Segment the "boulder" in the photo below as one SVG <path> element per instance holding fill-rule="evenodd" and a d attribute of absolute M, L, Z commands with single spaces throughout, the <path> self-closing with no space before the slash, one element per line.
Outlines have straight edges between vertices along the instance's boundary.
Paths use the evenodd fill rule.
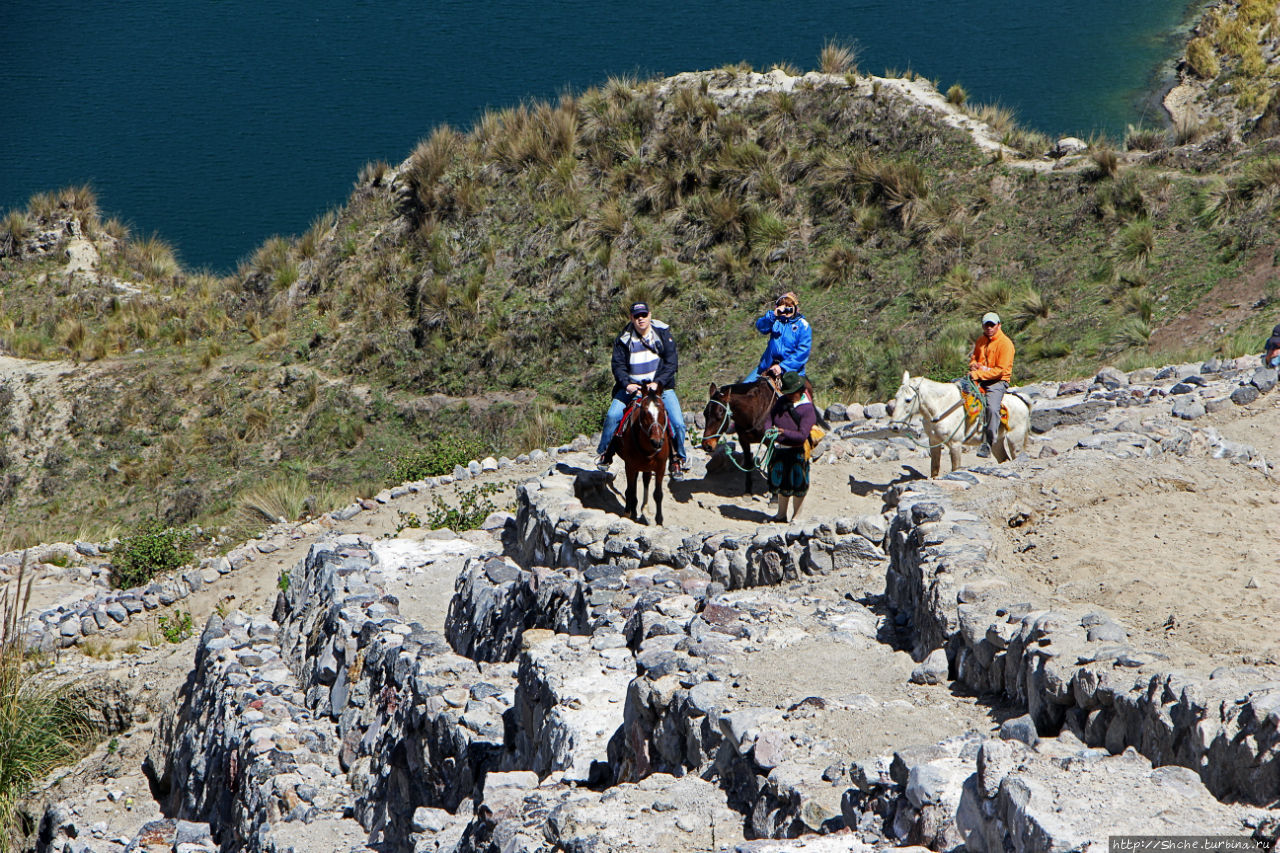
<path fill-rule="evenodd" d="M 1198 399 L 1188 396 L 1182 396 L 1173 404 L 1172 413 L 1175 417 L 1186 420 L 1193 420 L 1206 415 L 1206 408 Z"/>
<path fill-rule="evenodd" d="M 1094 378 L 1094 382 L 1110 390 L 1115 390 L 1130 385 L 1130 380 L 1129 376 L 1117 368 L 1110 366 L 1101 368 Z"/>

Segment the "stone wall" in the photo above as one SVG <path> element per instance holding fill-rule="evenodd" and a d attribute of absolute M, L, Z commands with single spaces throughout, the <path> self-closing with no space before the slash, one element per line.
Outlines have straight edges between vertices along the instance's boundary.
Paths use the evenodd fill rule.
<path fill-rule="evenodd" d="M 879 515 L 860 519 L 841 518 L 795 525 L 782 531 L 766 527 L 753 534 L 714 532 L 684 535 L 662 528 L 643 526 L 609 513 L 584 507 L 575 495 L 600 486 L 594 472 L 584 472 L 573 478 L 563 475 L 520 486 L 513 555 L 522 566 L 572 567 L 583 573 L 595 567 L 608 566 L 623 570 L 659 565 L 679 569 L 693 567 L 706 573 L 717 590 L 773 585 L 805 575 L 824 575 L 864 560 L 881 561 L 886 558 L 878 545 L 885 529 Z"/>
<path fill-rule="evenodd" d="M 1161 670 L 1159 656 L 1128 643 L 1126 630 L 1104 611 L 1049 607 L 1015 588 L 991 559 L 991 535 L 975 517 L 953 510 L 946 488 L 928 482 L 896 485 L 889 495 L 898 508 L 888 535 L 891 559 L 886 588 L 891 605 L 912 622 L 917 658 L 938 647 L 946 650 L 955 679 L 976 691 L 998 693 L 1027 707 L 1041 735 L 1068 729 L 1088 745 L 1119 752 L 1131 745 L 1157 765 L 1177 764 L 1194 770 L 1215 796 L 1263 805 L 1280 801 L 1280 684 L 1248 668 L 1222 668 L 1205 677 Z"/>

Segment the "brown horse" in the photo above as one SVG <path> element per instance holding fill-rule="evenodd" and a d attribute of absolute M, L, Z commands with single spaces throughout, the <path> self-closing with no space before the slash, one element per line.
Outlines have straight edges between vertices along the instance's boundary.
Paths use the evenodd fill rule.
<path fill-rule="evenodd" d="M 639 474 L 643 473 L 644 487 L 644 498 L 639 507 L 641 511 L 647 506 L 650 483 L 653 479 L 656 508 L 655 520 L 658 525 L 663 524 L 662 505 L 662 483 L 672 449 L 666 410 L 661 398 L 661 390 L 646 389 L 636 402 L 618 432 L 618 452 L 624 462 L 627 481 L 625 497 L 627 516 L 637 521 L 636 481 Z"/>
<path fill-rule="evenodd" d="M 742 448 L 740 467 L 745 470 L 744 492 L 751 493 L 754 462 L 751 452 L 751 444 L 761 442 L 768 416 L 778 395 L 771 383 L 763 377 L 751 383 L 737 383 L 721 386 L 711 385 L 709 400 L 704 410 L 705 429 L 701 448 L 708 453 L 713 453 L 719 440 L 732 432 L 736 433 Z M 813 385 L 805 376 L 805 392 L 813 400 Z"/>

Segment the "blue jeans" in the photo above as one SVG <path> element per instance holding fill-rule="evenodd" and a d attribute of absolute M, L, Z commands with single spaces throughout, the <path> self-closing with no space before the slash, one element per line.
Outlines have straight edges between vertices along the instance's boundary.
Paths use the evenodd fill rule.
<path fill-rule="evenodd" d="M 620 423 L 632 396 L 623 388 L 614 394 L 604 418 L 601 437 L 597 452 L 601 454 L 605 453 Z M 682 462 L 687 461 L 686 440 L 687 430 L 678 398 L 672 388 L 662 392 L 662 400 L 675 435 L 676 451 Z"/>

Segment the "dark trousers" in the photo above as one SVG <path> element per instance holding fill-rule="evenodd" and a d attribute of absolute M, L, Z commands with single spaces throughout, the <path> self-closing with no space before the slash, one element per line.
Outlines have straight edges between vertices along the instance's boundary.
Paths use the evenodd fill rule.
<path fill-rule="evenodd" d="M 984 443 L 991 445 L 995 444 L 1000 422 L 1000 411 L 1003 398 L 1008 388 L 1008 382 L 1003 380 L 997 380 L 989 382 L 980 383 L 985 395 L 987 406 L 987 419 L 985 431 Z"/>

